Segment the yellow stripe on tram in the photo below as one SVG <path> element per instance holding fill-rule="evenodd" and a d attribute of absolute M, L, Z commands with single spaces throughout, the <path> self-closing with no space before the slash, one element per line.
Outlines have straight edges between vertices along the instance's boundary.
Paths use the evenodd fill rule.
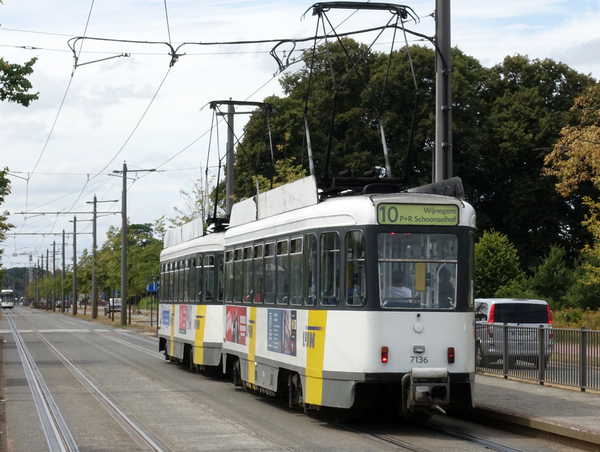
<path fill-rule="evenodd" d="M 256 373 L 255 368 L 255 356 L 256 334 L 256 307 L 250 307 L 249 321 L 247 326 L 248 346 L 248 373 L 245 380 L 252 384 L 255 384 L 255 377 Z"/>
<path fill-rule="evenodd" d="M 327 316 L 327 311 L 309 311 L 308 316 L 308 328 L 306 340 L 307 348 L 306 377 L 306 388 L 304 396 L 305 403 L 317 405 L 322 405 L 323 380 L 322 380 L 324 360 L 325 339 Z"/>
<path fill-rule="evenodd" d="M 194 324 L 195 332 L 194 348 L 194 352 L 193 356 L 194 364 L 203 365 L 204 363 L 204 338 L 206 321 L 206 317 L 207 305 L 197 305 L 196 316 Z"/>

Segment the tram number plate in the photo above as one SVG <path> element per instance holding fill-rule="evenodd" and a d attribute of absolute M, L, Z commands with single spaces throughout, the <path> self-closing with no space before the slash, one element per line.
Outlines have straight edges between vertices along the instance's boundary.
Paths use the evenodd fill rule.
<path fill-rule="evenodd" d="M 409 357 L 411 358 L 411 363 L 428 363 L 428 358 L 425 356 L 424 356 L 417 355 Z"/>

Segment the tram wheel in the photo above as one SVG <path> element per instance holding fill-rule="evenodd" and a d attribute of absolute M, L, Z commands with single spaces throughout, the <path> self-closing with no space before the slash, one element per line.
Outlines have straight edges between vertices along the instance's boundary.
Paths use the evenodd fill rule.
<path fill-rule="evenodd" d="M 240 364 L 239 359 L 236 358 L 234 363 L 233 366 L 233 382 L 234 386 L 242 386 L 242 380 L 241 375 Z"/>
<path fill-rule="evenodd" d="M 196 366 L 193 359 L 194 355 L 193 347 L 190 348 L 189 357 L 189 367 L 191 371 L 195 371 L 194 370 Z"/>

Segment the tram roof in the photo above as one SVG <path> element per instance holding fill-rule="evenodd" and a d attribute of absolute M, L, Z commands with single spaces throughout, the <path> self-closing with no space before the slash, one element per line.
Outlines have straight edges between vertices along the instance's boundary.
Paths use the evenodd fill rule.
<path fill-rule="evenodd" d="M 184 226 L 172 229 L 167 232 L 175 231 L 172 235 L 169 242 L 167 234 L 165 236 L 164 248 L 160 257 L 161 261 L 179 257 L 181 255 L 186 254 L 202 253 L 222 250 L 224 246 L 224 232 L 218 232 L 202 235 L 202 230 L 198 236 L 185 240 L 179 240 L 182 238 L 181 231 L 177 232 Z"/>
<path fill-rule="evenodd" d="M 355 195 L 329 198 L 319 202 L 316 184 L 314 177 L 308 177 L 235 204 L 232 211 L 230 226 L 226 234 L 227 238 L 243 236 L 250 240 L 258 238 L 268 232 L 269 234 L 288 233 L 313 228 L 341 227 L 359 225 L 377 224 L 377 206 L 382 203 L 442 205 L 455 205 L 459 207 L 459 225 L 475 227 L 475 210 L 467 203 L 455 197 L 421 192 L 417 190 L 397 193 Z"/>

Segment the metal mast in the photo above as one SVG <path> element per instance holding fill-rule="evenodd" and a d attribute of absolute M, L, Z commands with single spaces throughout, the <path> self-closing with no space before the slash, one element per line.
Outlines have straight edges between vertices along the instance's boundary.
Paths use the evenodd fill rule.
<path fill-rule="evenodd" d="M 451 47 L 450 32 L 451 28 L 450 9 L 450 0 L 436 0 L 435 18 L 436 22 L 436 117 L 435 144 L 434 173 L 434 183 L 452 177 L 452 113 L 451 74 L 452 70 L 451 61 Z"/>

